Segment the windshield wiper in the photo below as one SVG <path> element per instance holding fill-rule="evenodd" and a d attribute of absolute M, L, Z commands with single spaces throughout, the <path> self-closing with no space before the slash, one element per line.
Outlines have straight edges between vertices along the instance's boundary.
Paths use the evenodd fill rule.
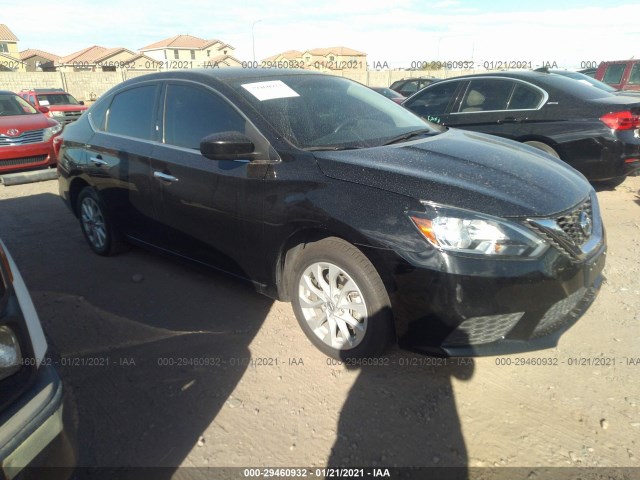
<path fill-rule="evenodd" d="M 424 129 L 408 132 L 393 138 L 383 144 L 384 145 L 389 145 L 403 141 L 407 140 L 414 137 L 424 135 L 432 135 L 440 133 L 430 129 Z"/>
<path fill-rule="evenodd" d="M 304 148 L 304 150 L 309 151 L 333 151 L 352 150 L 364 148 L 365 147 L 353 146 L 318 146 L 314 147 L 310 147 Z"/>

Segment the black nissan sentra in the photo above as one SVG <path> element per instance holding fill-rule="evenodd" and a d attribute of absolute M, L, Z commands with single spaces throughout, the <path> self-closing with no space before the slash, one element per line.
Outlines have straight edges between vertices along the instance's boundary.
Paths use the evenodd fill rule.
<path fill-rule="evenodd" d="M 561 333 L 574 323 L 593 301 L 601 282 L 606 246 L 596 195 L 583 175 L 543 151 L 498 137 L 441 127 L 427 122 L 361 84 L 339 77 L 303 71 L 229 69 L 181 71 L 145 75 L 122 83 L 105 94 L 78 121 L 66 127 L 59 157 L 60 194 L 79 221 L 89 246 L 99 255 L 112 255 L 128 244 L 140 245 L 219 269 L 252 282 L 259 292 L 291 303 L 304 333 L 323 353 L 338 358 L 360 358 L 379 354 L 391 342 L 432 354 L 487 355 L 554 347 Z"/>

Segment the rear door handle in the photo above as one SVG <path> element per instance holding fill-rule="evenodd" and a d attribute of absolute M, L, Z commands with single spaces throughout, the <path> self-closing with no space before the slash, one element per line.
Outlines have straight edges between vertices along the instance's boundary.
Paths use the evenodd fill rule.
<path fill-rule="evenodd" d="M 95 166 L 99 167 L 103 166 L 108 165 L 108 162 L 104 161 L 101 156 L 102 155 L 98 155 L 95 157 L 90 157 L 89 161 L 95 165 Z"/>
<path fill-rule="evenodd" d="M 178 178 L 174 176 L 158 171 L 154 171 L 153 176 L 157 179 L 166 182 L 170 183 L 177 182 Z"/>

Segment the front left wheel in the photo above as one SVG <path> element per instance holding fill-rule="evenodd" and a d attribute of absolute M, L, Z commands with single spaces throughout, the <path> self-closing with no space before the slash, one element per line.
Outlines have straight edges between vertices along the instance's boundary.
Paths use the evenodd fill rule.
<path fill-rule="evenodd" d="M 338 359 L 373 357 L 379 355 L 392 339 L 392 316 L 389 298 L 385 287 L 376 269 L 363 253 L 354 246 L 338 238 L 333 237 L 307 244 L 296 259 L 292 272 L 291 293 L 293 308 L 300 326 L 313 344 L 328 356 Z"/>

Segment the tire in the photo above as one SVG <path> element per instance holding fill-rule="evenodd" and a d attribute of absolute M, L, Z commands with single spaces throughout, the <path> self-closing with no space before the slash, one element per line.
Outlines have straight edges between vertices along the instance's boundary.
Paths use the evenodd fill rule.
<path fill-rule="evenodd" d="M 377 356 L 381 354 L 390 341 L 393 333 L 390 301 L 385 287 L 373 264 L 354 246 L 338 238 L 332 237 L 307 244 L 296 258 L 291 271 L 291 299 L 296 317 L 304 333 L 317 348 L 330 357 L 343 360 Z M 349 304 L 351 309 L 339 308 Z"/>
<path fill-rule="evenodd" d="M 103 256 L 110 256 L 124 251 L 129 247 L 122 241 L 121 237 L 110 220 L 103 202 L 93 187 L 86 187 L 78 194 L 77 206 L 78 217 L 83 234 L 91 249 L 96 253 Z"/>
<path fill-rule="evenodd" d="M 538 149 L 539 149 L 548 153 L 554 157 L 559 159 L 560 157 L 558 153 L 550 146 L 544 143 L 536 141 L 526 141 L 522 143 Z"/>
<path fill-rule="evenodd" d="M 622 184 L 626 180 L 626 176 L 621 176 L 606 180 L 596 181 L 592 181 L 592 184 L 598 188 L 607 189 L 614 189 Z"/>

